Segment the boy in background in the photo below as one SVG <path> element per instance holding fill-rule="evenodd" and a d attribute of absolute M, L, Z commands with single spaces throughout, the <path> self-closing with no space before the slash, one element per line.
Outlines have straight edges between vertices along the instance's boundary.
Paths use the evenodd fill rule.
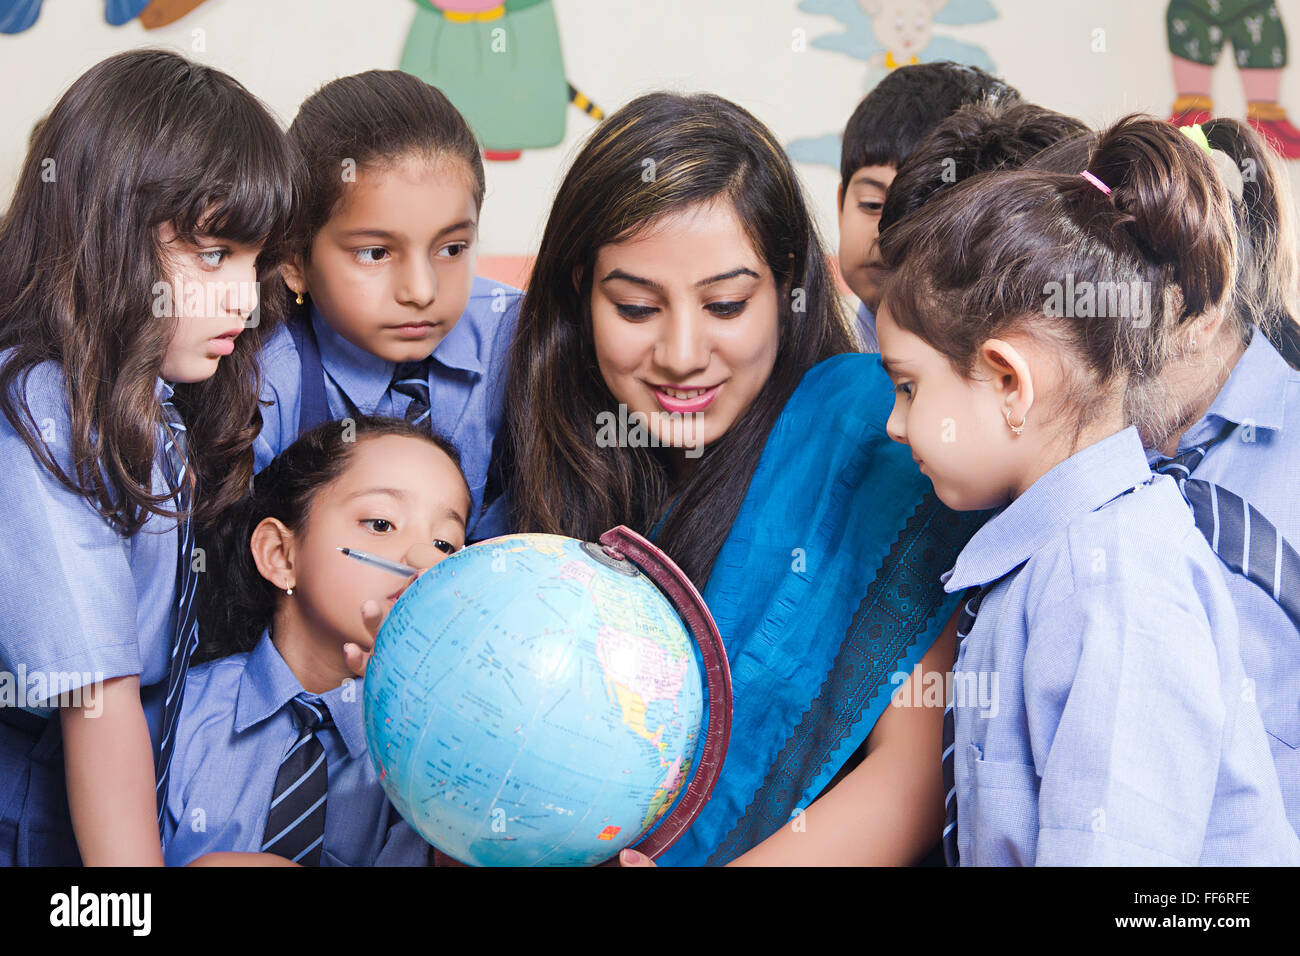
<path fill-rule="evenodd" d="M 885 195 L 900 166 L 939 123 L 967 103 L 1020 100 L 1019 92 L 999 79 L 975 67 L 946 61 L 897 67 L 858 104 L 844 131 L 841 158 L 841 183 L 836 197 L 839 211 L 839 263 L 844 280 L 859 299 L 858 326 L 867 351 L 878 351 L 874 314 L 879 302 L 879 255 L 875 247 Z"/>

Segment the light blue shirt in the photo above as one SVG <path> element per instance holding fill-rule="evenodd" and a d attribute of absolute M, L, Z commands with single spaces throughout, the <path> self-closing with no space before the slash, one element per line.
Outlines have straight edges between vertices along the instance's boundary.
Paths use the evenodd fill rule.
<path fill-rule="evenodd" d="M 299 736 L 290 701 L 304 690 L 265 632 L 254 650 L 201 664 L 188 672 L 164 821 L 164 854 L 167 865 L 183 865 L 206 853 L 219 851 L 260 852 L 279 764 Z M 430 847 L 392 810 L 368 755 L 363 723 L 362 682 L 356 679 L 322 695 L 336 726 L 317 732 L 326 756 L 328 786 L 321 866 L 432 865 Z"/>
<path fill-rule="evenodd" d="M 864 341 L 863 352 L 880 352 L 876 328 L 876 318 L 874 313 L 869 309 L 865 303 L 860 302 L 857 313 L 858 327 Z"/>
<path fill-rule="evenodd" d="M 174 630 L 178 539 L 176 520 L 150 515 L 137 535 L 121 537 L 84 497 L 68 490 L 40 463 L 4 414 L 0 414 L 0 565 L 6 577 L 0 588 L 0 664 L 27 695 L 56 684 L 55 693 L 122 676 L 139 675 L 145 712 L 156 745 Z M 61 367 L 51 360 L 37 365 L 14 388 L 25 387 L 25 399 L 39 435 L 63 470 L 75 479 L 70 444 L 70 416 Z M 159 495 L 169 490 L 163 466 L 162 429 L 160 424 L 151 490 Z M 154 390 L 160 402 L 171 396 L 172 387 L 158 378 Z"/>
<path fill-rule="evenodd" d="M 1184 435 L 1179 444 L 1180 452 L 1217 435 L 1226 421 L 1241 425 L 1234 434 L 1210 449 L 1192 476 L 1213 482 L 1243 497 L 1270 521 L 1293 547 L 1300 549 L 1300 373 L 1286 363 L 1263 334 L 1257 331 L 1205 416 Z M 1254 684 L 1254 691 L 1293 828 L 1300 832 L 1300 634 L 1275 602 L 1257 584 L 1225 569 L 1240 623 L 1242 663 Z M 1148 449 L 1148 459 L 1154 462 L 1159 453 Z"/>
<path fill-rule="evenodd" d="M 481 512 L 492 446 L 503 417 L 507 353 L 524 293 L 508 285 L 479 277 L 474 280 L 469 304 L 453 328 L 434 350 L 428 368 L 432 427 L 455 445 L 474 500 L 469 529 L 472 534 Z M 362 414 L 403 417 L 411 398 L 390 390 L 395 364 L 357 347 L 333 330 L 313 307 L 311 314 L 325 375 L 327 405 L 337 420 L 350 415 L 349 402 Z M 256 471 L 260 470 L 297 438 L 302 382 L 302 364 L 288 329 L 282 326 L 270 337 L 262 352 L 263 380 L 261 400 L 275 403 L 262 409 L 263 428 L 254 445 Z"/>
<path fill-rule="evenodd" d="M 996 581 L 960 649 L 953 679 L 959 859 L 966 865 L 1290 865 L 1300 864 L 1300 841 L 1288 824 L 1260 718 L 1248 693 L 1239 652 L 1236 614 L 1219 561 L 1195 526 L 1172 478 L 1151 475 L 1135 428 L 1128 428 L 1080 451 L 1048 472 L 976 533 L 944 580 L 948 592 Z"/>

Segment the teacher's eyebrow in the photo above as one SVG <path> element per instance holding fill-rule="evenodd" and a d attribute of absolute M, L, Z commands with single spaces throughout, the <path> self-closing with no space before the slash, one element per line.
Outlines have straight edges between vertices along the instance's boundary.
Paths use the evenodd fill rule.
<path fill-rule="evenodd" d="M 887 358 L 882 355 L 881 360 L 881 364 L 888 375 L 892 376 L 896 374 L 900 371 L 900 367 L 903 363 L 896 359 Z"/>
<path fill-rule="evenodd" d="M 663 291 L 662 285 L 655 281 L 644 277 L 636 276 L 619 269 L 614 269 L 600 281 L 603 283 L 615 280 L 622 280 L 632 282 L 659 291 Z M 701 280 L 695 284 L 696 289 L 712 284 L 743 275 L 755 278 L 760 278 L 756 272 L 746 267 L 739 267 L 728 272 L 720 274 Z"/>

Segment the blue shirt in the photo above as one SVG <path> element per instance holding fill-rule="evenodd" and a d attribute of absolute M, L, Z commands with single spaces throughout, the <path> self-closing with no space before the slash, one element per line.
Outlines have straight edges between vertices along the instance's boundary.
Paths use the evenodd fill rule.
<path fill-rule="evenodd" d="M 865 304 L 860 302 L 857 313 L 858 326 L 864 342 L 863 352 L 880 352 L 876 328 L 876 316 Z"/>
<path fill-rule="evenodd" d="M 949 592 L 995 581 L 960 649 L 953 677 L 959 859 L 967 865 L 1251 865 L 1300 863 L 1300 841 L 1288 824 L 1259 714 L 1244 689 L 1236 616 L 1221 564 L 1195 526 L 1172 478 L 1150 474 L 1136 429 L 1130 427 L 1080 451 L 1048 472 L 976 533 L 944 579 Z"/>
<path fill-rule="evenodd" d="M 178 546 L 176 520 L 150 514 L 140 532 L 128 538 L 117 533 L 86 498 L 67 490 L 38 460 L 5 415 L 0 415 L 0 563 L 6 573 L 0 592 L 0 668 L 14 676 L 26 699 L 11 703 L 32 706 L 43 687 L 47 696 L 116 677 L 139 675 L 146 718 L 156 745 L 173 640 Z M 70 416 L 61 366 L 51 360 L 35 366 L 14 387 L 25 389 L 25 402 L 48 449 L 66 473 L 75 478 L 70 443 Z M 163 466 L 162 428 L 160 424 L 151 490 L 159 495 L 169 490 Z M 160 402 L 171 396 L 172 387 L 158 378 L 154 390 Z"/>
<path fill-rule="evenodd" d="M 493 443 L 503 417 L 506 358 L 523 293 L 513 287 L 480 277 L 475 278 L 466 310 L 434 351 L 428 368 L 432 427 L 456 446 L 473 499 L 469 531 L 473 533 L 480 514 Z M 403 417 L 411 398 L 390 390 L 395 364 L 357 347 L 333 330 L 313 307 L 311 317 L 325 371 L 326 397 L 331 415 L 340 420 L 351 414 L 348 402 L 363 414 Z M 255 467 L 258 472 L 297 438 L 302 384 L 301 360 L 286 326 L 277 329 L 263 348 L 262 400 L 275 403 L 262 409 L 263 427 L 254 445 Z"/>
<path fill-rule="evenodd" d="M 1211 481 L 1243 497 L 1272 522 L 1293 547 L 1300 549 L 1300 373 L 1286 364 L 1265 336 L 1257 331 L 1205 416 L 1182 437 L 1179 452 L 1215 436 L 1228 421 L 1241 425 L 1233 435 L 1212 447 L 1192 474 L 1196 478 Z M 1300 833 L 1300 634 L 1269 594 L 1245 577 L 1225 570 L 1240 622 L 1241 655 L 1265 728 L 1292 826 Z M 1159 453 L 1148 449 L 1148 459 L 1154 462 Z"/>
<path fill-rule="evenodd" d="M 265 632 L 254 650 L 201 664 L 188 672 L 164 821 L 164 854 L 167 865 L 183 865 L 206 853 L 218 851 L 260 852 L 276 777 L 282 760 L 298 738 L 290 700 L 304 690 Z M 430 865 L 430 846 L 393 812 L 366 751 L 360 680 L 347 682 L 320 696 L 329 708 L 336 728 L 317 731 L 326 756 L 328 786 L 321 866 Z"/>

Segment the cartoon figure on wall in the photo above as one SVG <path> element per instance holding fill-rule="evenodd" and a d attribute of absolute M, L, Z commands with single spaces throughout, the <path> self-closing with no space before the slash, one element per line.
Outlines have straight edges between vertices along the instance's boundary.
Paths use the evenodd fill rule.
<path fill-rule="evenodd" d="M 1171 0 L 1166 9 L 1167 36 L 1177 97 L 1171 110 L 1170 121 L 1178 125 L 1198 124 L 1212 118 L 1211 78 L 1226 43 L 1231 42 L 1238 73 L 1247 99 L 1247 121 L 1269 141 L 1282 157 L 1300 159 L 1300 132 L 1290 123 L 1285 109 L 1277 102 L 1282 73 L 1287 63 L 1287 37 L 1281 16 L 1275 0 Z"/>
<path fill-rule="evenodd" d="M 111 26 L 120 26 L 138 17 L 145 29 L 155 29 L 171 24 L 202 4 L 206 0 L 105 0 L 105 19 Z M 11 34 L 21 33 L 31 27 L 39 17 L 43 0 L 0 0 L 0 33 Z"/>
<path fill-rule="evenodd" d="M 951 60 L 994 72 L 994 63 L 984 48 L 935 33 L 935 25 L 956 26 L 989 21 L 997 18 L 997 13 L 989 0 L 802 0 L 798 7 L 801 12 L 833 16 L 847 28 L 844 32 L 819 36 L 811 42 L 815 48 L 846 54 L 867 63 L 862 94 L 868 92 L 889 72 L 899 66 L 943 60 Z M 787 146 L 791 157 L 798 161 L 840 168 L 840 136 L 839 132 L 794 141 Z"/>
<path fill-rule="evenodd" d="M 417 11 L 406 41 L 399 68 L 440 89 L 464 116 L 483 144 L 487 160 L 517 160 L 525 149 L 551 148 L 564 140 L 566 109 L 570 102 L 597 121 L 604 113 L 567 81 L 553 0 L 415 0 Z"/>

